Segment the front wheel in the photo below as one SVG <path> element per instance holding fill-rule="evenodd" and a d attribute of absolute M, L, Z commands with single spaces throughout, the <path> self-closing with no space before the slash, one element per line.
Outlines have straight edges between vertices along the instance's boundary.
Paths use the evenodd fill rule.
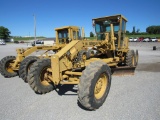
<path fill-rule="evenodd" d="M 48 76 L 51 76 L 51 73 L 46 69 L 51 68 L 51 60 L 49 59 L 40 59 L 36 61 L 36 63 L 35 61 L 31 67 L 30 71 L 29 71 L 27 79 L 30 86 L 36 93 L 43 94 L 47 93 L 53 90 L 54 88 L 52 81 L 50 80 Z"/>
<path fill-rule="evenodd" d="M 105 101 L 110 89 L 111 83 L 111 70 L 107 64 L 101 61 L 95 61 L 97 62 L 93 62 L 89 65 L 86 68 L 82 73 L 82 76 L 80 78 L 80 82 L 78 86 L 78 94 L 79 102 L 86 108 L 90 110 L 94 110 L 100 108 L 98 107 L 102 106 Z"/>
<path fill-rule="evenodd" d="M 30 67 L 32 66 L 34 62 L 38 60 L 39 58 L 35 56 L 29 56 L 25 58 L 21 63 L 19 69 L 19 73 L 20 79 L 21 77 L 24 81 L 25 82 L 29 82 L 27 80 L 28 72 L 30 71 Z"/>
<path fill-rule="evenodd" d="M 129 50 L 126 55 L 126 65 L 130 67 L 134 67 L 136 62 L 136 59 L 134 50 Z"/>
<path fill-rule="evenodd" d="M 12 69 L 12 64 L 13 66 L 14 60 L 17 58 L 14 56 L 7 56 L 3 58 L 0 62 L 0 71 L 1 75 L 7 78 L 9 78 L 14 77 L 18 75 L 18 73 Z"/>

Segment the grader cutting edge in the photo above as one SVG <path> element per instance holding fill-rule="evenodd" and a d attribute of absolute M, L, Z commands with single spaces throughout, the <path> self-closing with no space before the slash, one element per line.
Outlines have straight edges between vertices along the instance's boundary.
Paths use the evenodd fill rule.
<path fill-rule="evenodd" d="M 38 60 L 32 65 L 28 75 L 28 82 L 31 88 L 37 93 L 43 94 L 47 93 L 51 91 L 59 85 L 70 84 L 78 85 L 78 101 L 86 108 L 90 110 L 94 110 L 99 108 L 104 103 L 109 91 L 111 84 L 111 80 L 112 72 L 115 72 L 115 69 L 135 69 L 138 62 L 138 50 L 136 55 L 133 50 L 130 50 L 128 46 L 128 39 L 125 37 L 126 25 L 127 20 L 121 15 L 115 15 L 111 16 L 93 19 L 93 25 L 95 26 L 95 30 L 97 38 L 96 40 L 76 40 L 72 41 L 55 54 L 51 56 L 51 59 L 42 59 Z"/>
<path fill-rule="evenodd" d="M 27 79 L 28 71 L 33 63 L 39 59 L 44 58 L 50 58 L 50 55 L 48 55 L 49 50 L 50 51 L 57 52 L 61 49 L 72 40 L 79 39 L 80 37 L 79 31 L 80 31 L 79 27 L 75 26 L 64 26 L 66 27 L 57 28 L 55 29 L 56 35 L 56 42 L 54 45 L 46 46 L 37 46 L 29 47 L 26 49 L 17 49 L 17 56 L 7 56 L 3 58 L 0 62 L 0 71 L 1 75 L 8 78 L 16 76 L 19 74 L 20 77 L 26 82 L 27 82 Z M 39 56 L 28 56 L 35 52 L 42 50 L 45 52 Z"/>

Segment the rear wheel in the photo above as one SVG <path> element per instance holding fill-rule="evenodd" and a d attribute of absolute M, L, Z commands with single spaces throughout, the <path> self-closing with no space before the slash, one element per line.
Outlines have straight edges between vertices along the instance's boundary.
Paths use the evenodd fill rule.
<path fill-rule="evenodd" d="M 136 66 L 135 65 L 136 59 L 135 55 L 134 50 L 129 50 L 126 55 L 126 65 L 132 67 Z"/>
<path fill-rule="evenodd" d="M 93 62 L 89 65 L 86 68 L 82 73 L 82 76 L 80 78 L 80 82 L 78 86 L 78 94 L 79 102 L 86 108 L 90 110 L 94 110 L 99 108 L 104 103 L 107 96 L 109 92 L 111 83 L 111 70 L 106 63 L 105 63 L 101 61 L 95 61 L 97 62 Z"/>
<path fill-rule="evenodd" d="M 12 69 L 12 64 L 15 62 L 13 61 L 17 58 L 14 56 L 7 56 L 3 58 L 0 62 L 0 72 L 2 75 L 3 76 L 7 78 L 10 78 L 18 75 L 17 72 Z"/>
<path fill-rule="evenodd" d="M 51 68 L 51 60 L 49 59 L 40 59 L 38 60 L 34 63 L 33 64 L 28 74 L 28 78 L 27 76 L 28 82 L 29 84 L 32 89 L 37 93 L 44 94 L 49 92 L 53 90 L 54 88 L 52 81 L 49 81 L 51 80 L 47 77 L 52 74 L 46 70 L 49 68 Z"/>
<path fill-rule="evenodd" d="M 30 67 L 32 66 L 34 62 L 38 60 L 39 58 L 35 56 L 30 56 L 26 58 L 21 62 L 19 70 L 19 76 L 25 81 L 23 82 L 27 82 L 27 79 L 28 71 L 30 71 Z"/>

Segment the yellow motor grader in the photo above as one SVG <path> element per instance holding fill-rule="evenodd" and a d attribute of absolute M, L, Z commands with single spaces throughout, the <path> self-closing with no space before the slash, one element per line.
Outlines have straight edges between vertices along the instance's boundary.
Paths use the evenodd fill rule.
<path fill-rule="evenodd" d="M 79 39 L 80 39 L 80 28 L 76 26 L 63 26 L 65 27 L 57 28 L 55 29 L 56 35 L 56 43 L 52 45 L 48 46 L 37 46 L 29 47 L 26 49 L 17 49 L 17 56 L 7 56 L 2 59 L 1 58 L 0 65 L 0 71 L 1 75 L 8 78 L 16 76 L 19 74 L 20 77 L 26 82 L 27 82 L 27 78 L 28 70 L 29 70 L 31 65 L 36 61 L 41 58 L 48 58 L 50 57 L 48 54 L 49 51 L 57 52 L 61 49 L 72 40 Z M 35 52 L 42 50 L 45 52 L 39 56 L 30 56 L 31 54 Z"/>
<path fill-rule="evenodd" d="M 127 71 L 134 72 L 135 69 L 138 62 L 138 51 L 134 52 L 134 50 L 130 50 L 128 46 L 128 38 L 125 37 L 126 29 L 126 25 L 127 19 L 121 15 L 115 15 L 113 16 L 109 16 L 98 18 L 92 20 L 96 35 L 97 40 L 76 40 L 72 41 L 56 53 L 57 54 L 51 55 L 51 59 L 39 59 L 32 65 L 28 75 L 28 82 L 31 88 L 37 93 L 44 94 L 49 92 L 56 88 L 57 86 L 62 85 L 62 89 L 64 84 L 78 85 L 78 100 L 81 104 L 81 105 L 90 110 L 94 110 L 99 108 L 105 101 L 110 89 L 112 74 L 116 73 L 117 71 L 121 72 L 121 71 L 126 73 Z"/>

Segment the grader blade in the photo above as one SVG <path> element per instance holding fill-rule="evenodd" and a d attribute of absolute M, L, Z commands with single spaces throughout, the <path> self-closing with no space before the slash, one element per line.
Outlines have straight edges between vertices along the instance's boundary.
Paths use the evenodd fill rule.
<path fill-rule="evenodd" d="M 112 72 L 112 75 L 117 76 L 121 76 L 134 75 L 134 72 L 136 67 L 127 67 L 129 66 L 126 67 L 125 66 L 121 67 L 111 68 Z"/>

